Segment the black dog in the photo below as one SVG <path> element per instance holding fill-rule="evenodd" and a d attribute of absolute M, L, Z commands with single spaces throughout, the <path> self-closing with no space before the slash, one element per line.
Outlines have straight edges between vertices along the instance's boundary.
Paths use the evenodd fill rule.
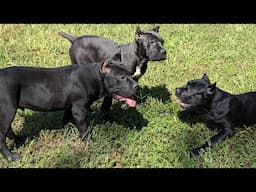
<path fill-rule="evenodd" d="M 80 136 L 83 140 L 89 132 L 86 120 L 87 113 L 92 103 L 103 96 L 110 95 L 120 100 L 127 99 L 132 105 L 137 104 L 132 99 L 132 95 L 135 94 L 137 87 L 137 82 L 133 80 L 130 73 L 124 69 L 120 67 L 121 62 L 112 59 L 108 59 L 101 63 L 82 65 L 73 65 L 49 69 L 44 68 L 22 67 L 12 67 L 0 70 L 0 151 L 5 158 L 10 158 L 13 160 L 20 158 L 20 155 L 12 153 L 7 149 L 6 142 L 6 137 L 8 132 L 12 132 L 11 128 L 11 124 L 18 108 L 22 109 L 27 108 L 34 110 L 48 112 L 46 111 L 66 110 L 63 119 L 63 123 L 72 122 L 76 125 Z"/>
<path fill-rule="evenodd" d="M 194 149 L 190 152 L 190 156 L 199 155 L 200 150 L 203 149 L 209 148 L 216 144 L 217 142 L 221 142 L 227 138 L 233 135 L 234 131 L 234 127 L 246 125 L 251 125 L 256 123 L 256 117 L 255 119 L 256 109 L 256 92 L 250 92 L 242 94 L 236 95 L 231 94 L 224 91 L 216 87 L 216 82 L 211 84 L 209 79 L 207 75 L 204 75 L 201 79 L 197 79 L 189 81 L 185 86 L 176 89 L 176 95 L 181 101 L 180 106 L 186 109 L 183 113 L 183 115 L 201 115 L 205 118 L 206 122 L 211 124 L 215 126 L 218 130 L 218 134 L 214 135 L 210 140 L 203 145 L 199 147 Z"/>
<path fill-rule="evenodd" d="M 63 32 L 59 32 L 59 35 L 67 39 L 71 42 L 71 46 L 69 52 L 72 64 L 83 64 L 93 62 L 99 62 L 107 58 L 111 57 L 116 53 L 120 53 L 121 55 L 122 62 L 127 70 L 133 74 L 133 78 L 137 81 L 146 71 L 148 61 L 158 61 L 166 59 L 166 51 L 163 46 L 164 42 L 159 33 L 159 26 L 144 32 L 138 26 L 135 33 L 135 40 L 131 43 L 125 45 L 121 45 L 103 37 L 88 35 L 77 37 L 71 35 Z M 112 102 L 112 97 L 105 97 L 103 103 L 101 110 L 103 113 L 108 112 L 111 106 Z"/>

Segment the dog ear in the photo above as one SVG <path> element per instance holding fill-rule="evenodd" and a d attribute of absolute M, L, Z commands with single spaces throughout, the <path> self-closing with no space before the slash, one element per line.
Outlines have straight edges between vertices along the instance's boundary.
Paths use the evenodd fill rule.
<path fill-rule="evenodd" d="M 142 39 L 142 35 L 144 34 L 142 30 L 141 30 L 139 26 L 137 26 L 135 34 L 135 40 L 138 41 Z"/>
<path fill-rule="evenodd" d="M 201 79 L 206 81 L 206 82 L 210 83 L 210 82 L 209 78 L 207 74 L 204 74 L 202 78 Z"/>
<path fill-rule="evenodd" d="M 116 53 L 112 58 L 112 60 L 119 61 L 121 61 L 121 54 L 120 53 Z"/>
<path fill-rule="evenodd" d="M 160 26 L 157 26 L 153 28 L 152 27 L 151 31 L 155 31 L 155 32 L 159 33 L 159 30 Z"/>
<path fill-rule="evenodd" d="M 207 87 L 206 92 L 207 95 L 211 95 L 215 93 L 216 89 L 216 82 L 212 84 L 211 84 Z"/>
<path fill-rule="evenodd" d="M 104 60 L 101 64 L 100 69 L 100 73 L 103 74 L 109 73 L 111 70 L 110 66 L 109 65 L 111 61 L 111 59 L 108 59 Z"/>
<path fill-rule="evenodd" d="M 141 30 L 139 26 L 137 26 L 136 29 L 135 34 L 138 34 L 136 33 L 141 32 Z"/>

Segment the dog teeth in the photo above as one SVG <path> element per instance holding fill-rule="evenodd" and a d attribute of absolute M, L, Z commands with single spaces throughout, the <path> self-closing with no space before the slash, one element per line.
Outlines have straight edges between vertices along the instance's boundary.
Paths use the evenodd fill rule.
<path fill-rule="evenodd" d="M 180 105 L 184 108 L 192 107 L 191 106 L 191 105 L 186 103 L 182 103 L 181 101 Z"/>

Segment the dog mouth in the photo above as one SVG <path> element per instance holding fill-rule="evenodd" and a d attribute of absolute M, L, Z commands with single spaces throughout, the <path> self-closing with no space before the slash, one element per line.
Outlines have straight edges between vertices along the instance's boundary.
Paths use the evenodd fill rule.
<path fill-rule="evenodd" d="M 165 55 L 162 55 L 162 59 L 166 59 L 167 58 L 167 54 L 163 54 Z"/>
<path fill-rule="evenodd" d="M 192 105 L 184 102 L 181 102 L 179 103 L 182 108 L 187 109 L 191 107 L 192 107 Z"/>
<path fill-rule="evenodd" d="M 156 58 L 152 58 L 149 60 L 154 61 L 160 61 L 168 59 L 167 58 L 167 56 L 165 55 L 163 56 L 161 56 Z"/>
<path fill-rule="evenodd" d="M 135 107 L 136 105 L 136 100 L 135 100 L 131 97 L 126 97 L 119 95 L 114 94 L 114 97 L 118 100 L 122 102 L 123 101 L 125 101 L 128 106 L 131 107 Z"/>

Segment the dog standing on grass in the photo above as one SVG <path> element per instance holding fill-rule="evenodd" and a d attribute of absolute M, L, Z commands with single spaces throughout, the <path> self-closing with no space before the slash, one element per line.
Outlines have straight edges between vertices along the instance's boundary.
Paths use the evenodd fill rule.
<path fill-rule="evenodd" d="M 12 153 L 7 149 L 6 142 L 6 136 L 13 136 L 11 125 L 18 108 L 22 109 L 26 108 L 45 112 L 50 111 L 65 110 L 63 124 L 72 121 L 77 128 L 80 138 L 84 139 L 89 133 L 87 122 L 87 115 L 92 103 L 104 96 L 112 96 L 120 100 L 126 100 L 128 105 L 134 107 L 136 104 L 132 97 L 135 93 L 138 87 L 137 83 L 131 76 L 130 72 L 120 67 L 123 64 L 117 59 L 121 56 L 116 56 L 111 59 L 107 59 L 100 63 L 84 65 L 71 65 L 63 67 L 53 68 L 19 67 L 11 67 L 0 70 L 0 151 L 4 158 L 14 160 L 20 158 L 19 154 Z"/>
<path fill-rule="evenodd" d="M 121 60 L 123 64 L 125 69 L 132 73 L 135 80 L 138 81 L 141 76 L 145 73 L 147 69 L 147 65 L 149 61 L 160 61 L 166 59 L 167 55 L 165 48 L 163 47 L 164 41 L 159 33 L 159 26 L 150 29 L 152 30 L 142 31 L 138 26 L 135 33 L 135 40 L 130 43 L 125 45 L 119 44 L 103 37 L 90 35 L 86 35 L 78 37 L 62 32 L 58 34 L 67 39 L 71 42 L 71 46 L 69 50 L 69 54 L 71 59 L 72 64 L 84 64 L 92 62 L 99 62 L 105 59 L 113 56 L 114 54 L 119 53 L 121 54 Z M 106 116 L 111 107 L 112 101 L 112 97 L 105 97 L 102 105 L 101 110 L 102 117 Z"/>
<path fill-rule="evenodd" d="M 256 123 L 256 92 L 251 92 L 235 95 L 222 90 L 216 87 L 216 82 L 212 84 L 209 79 L 206 74 L 200 79 L 196 79 L 188 81 L 186 85 L 182 87 L 176 88 L 176 95 L 180 100 L 180 106 L 186 110 L 181 113 L 181 117 L 192 115 L 202 115 L 205 119 L 208 124 L 213 126 L 217 128 L 218 133 L 209 139 L 205 144 L 190 151 L 190 157 L 195 156 L 200 154 L 200 150 L 209 148 L 213 147 L 216 143 L 224 141 L 228 137 L 232 136 L 234 132 L 234 128 L 238 126 L 248 126 Z"/>

